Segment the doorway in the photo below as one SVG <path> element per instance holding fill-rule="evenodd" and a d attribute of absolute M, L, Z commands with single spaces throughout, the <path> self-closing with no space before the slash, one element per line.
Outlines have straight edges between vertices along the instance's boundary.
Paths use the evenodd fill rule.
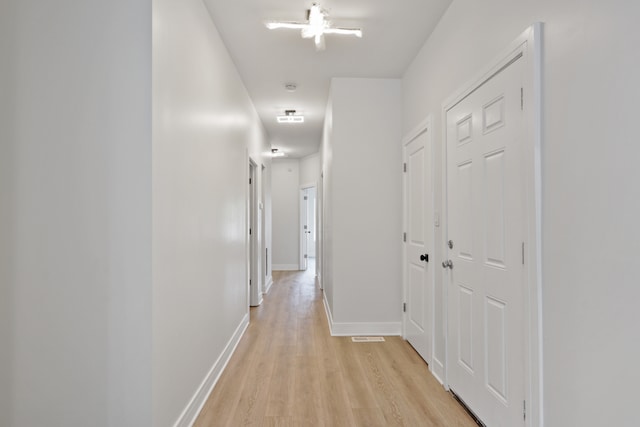
<path fill-rule="evenodd" d="M 259 266 L 261 257 L 259 255 L 259 232 L 258 194 L 256 177 L 257 175 L 257 164 L 249 158 L 248 198 L 248 242 L 249 254 L 248 258 L 249 262 L 249 284 L 250 306 L 257 306 L 261 304 L 263 295 L 259 278 Z"/>
<path fill-rule="evenodd" d="M 317 190 L 315 185 L 302 187 L 300 191 L 300 251 L 299 270 L 307 270 L 310 264 L 315 271 L 316 266 L 315 260 L 317 249 L 317 218 L 316 214 L 317 208 Z"/>
<path fill-rule="evenodd" d="M 404 209 L 404 268 L 404 337 L 428 364 L 432 372 L 434 308 L 434 269 L 433 184 L 432 151 L 430 121 L 426 120 L 416 131 L 404 141 L 403 165 Z"/>
<path fill-rule="evenodd" d="M 443 111 L 445 148 L 443 158 L 446 179 L 443 204 L 447 211 L 443 267 L 447 293 L 447 383 L 452 392 L 485 424 L 498 427 L 535 425 L 541 406 L 538 398 L 540 375 L 536 362 L 541 338 L 537 324 L 537 309 L 539 302 L 539 245 L 538 222 L 540 207 L 538 201 L 540 172 L 536 157 L 539 147 L 538 109 L 539 73 L 539 26 L 528 30 L 493 64 L 470 85 L 445 104 Z"/>

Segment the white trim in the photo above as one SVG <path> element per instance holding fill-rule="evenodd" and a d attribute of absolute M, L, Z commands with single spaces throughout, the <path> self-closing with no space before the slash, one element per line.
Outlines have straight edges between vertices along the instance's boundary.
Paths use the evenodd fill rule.
<path fill-rule="evenodd" d="M 527 248 L 526 257 L 528 269 L 525 296 L 525 327 L 527 335 L 525 339 L 525 398 L 527 402 L 527 417 L 525 426 L 544 426 L 543 376 L 542 295 L 541 273 L 542 269 L 541 242 L 541 170 L 542 62 L 542 23 L 535 23 L 524 31 L 513 43 L 498 56 L 473 79 L 461 86 L 462 90 L 442 103 L 442 136 L 443 140 L 442 161 L 443 190 L 442 199 L 443 254 L 448 254 L 448 249 L 445 243 L 448 239 L 447 202 L 446 182 L 447 178 L 446 137 L 446 111 L 463 99 L 485 81 L 520 54 L 526 62 L 523 88 L 525 93 L 524 104 L 524 133 L 526 202 L 527 228 Z M 445 311 L 448 306 L 448 277 L 444 274 L 443 281 L 445 296 Z M 445 330 L 447 360 L 449 360 L 448 347 L 448 325 Z M 448 384 L 447 371 L 445 368 L 445 388 Z"/>
<path fill-rule="evenodd" d="M 272 264 L 272 271 L 299 271 L 299 265 L 297 264 Z"/>
<path fill-rule="evenodd" d="M 323 294 L 323 306 L 324 306 L 328 324 L 329 330 L 331 335 L 333 336 L 332 328 L 333 322 L 333 320 L 331 312 L 329 308 L 329 305 L 326 299 L 326 295 L 327 295 L 324 291 Z"/>
<path fill-rule="evenodd" d="M 267 280 L 266 285 L 263 294 L 264 295 L 268 294 L 273 284 L 273 279 L 270 275 Z"/>
<path fill-rule="evenodd" d="M 409 143 L 416 138 L 423 132 L 431 127 L 431 115 L 429 115 L 421 122 L 414 128 L 406 134 L 402 140 L 403 147 Z"/>
<path fill-rule="evenodd" d="M 433 355 L 432 362 L 429 366 L 430 370 L 432 374 L 441 385 L 445 386 L 445 364 Z"/>
<path fill-rule="evenodd" d="M 363 322 L 358 322 L 356 323 L 332 323 L 331 328 L 331 336 L 359 336 L 363 335 L 376 336 L 401 336 L 402 330 L 402 322 L 396 322 L 375 323 Z"/>
<path fill-rule="evenodd" d="M 381 322 L 375 323 L 371 322 L 337 323 L 334 322 L 332 316 L 329 306 L 326 300 L 326 292 L 323 296 L 323 303 L 327 317 L 328 324 L 331 336 L 361 336 L 365 335 L 372 336 L 401 336 L 402 330 L 402 322 Z"/>
<path fill-rule="evenodd" d="M 249 314 L 247 313 L 243 318 L 226 346 L 205 377 L 189 402 L 175 423 L 173 427 L 190 427 L 194 424 L 204 405 L 238 345 L 244 333 L 249 325 Z"/>

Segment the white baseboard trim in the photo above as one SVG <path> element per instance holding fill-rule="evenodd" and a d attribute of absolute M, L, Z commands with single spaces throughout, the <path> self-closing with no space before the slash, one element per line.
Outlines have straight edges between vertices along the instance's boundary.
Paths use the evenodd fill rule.
<path fill-rule="evenodd" d="M 372 336 L 401 336 L 402 332 L 402 322 L 355 322 L 349 323 L 345 322 L 337 323 L 333 321 L 332 315 L 327 302 L 326 301 L 326 292 L 323 296 L 323 301 L 331 335 L 332 336 L 361 336 L 365 335 Z"/>
<path fill-rule="evenodd" d="M 267 280 L 263 294 L 265 295 L 269 293 L 273 284 L 273 278 L 270 276 Z"/>
<path fill-rule="evenodd" d="M 299 269 L 299 265 L 297 264 L 273 264 L 272 267 L 272 271 L 298 271 Z"/>
<path fill-rule="evenodd" d="M 249 324 L 249 313 L 246 313 L 231 338 L 218 358 L 215 362 L 188 404 L 175 423 L 173 427 L 191 427 L 199 414 L 234 352 Z"/>
<path fill-rule="evenodd" d="M 323 303 L 325 310 L 326 315 L 331 336 L 332 335 L 333 336 L 332 326 L 333 322 L 331 311 L 330 312 L 329 306 L 326 299 L 326 292 L 323 292 Z"/>
<path fill-rule="evenodd" d="M 441 385 L 444 385 L 444 366 L 441 361 L 439 361 L 436 357 L 432 357 L 432 364 L 430 364 L 430 368 L 431 372 Z"/>

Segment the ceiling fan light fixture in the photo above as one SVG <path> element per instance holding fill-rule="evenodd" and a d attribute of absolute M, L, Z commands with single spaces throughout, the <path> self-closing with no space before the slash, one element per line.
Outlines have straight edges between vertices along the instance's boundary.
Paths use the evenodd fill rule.
<path fill-rule="evenodd" d="M 283 115 L 277 116 L 277 119 L 278 123 L 303 123 L 304 121 L 304 116 L 302 115 L 296 115 L 296 110 L 285 110 L 285 115 Z"/>
<path fill-rule="evenodd" d="M 322 10 L 318 3 L 313 3 L 308 12 L 308 19 L 306 23 L 298 22 L 267 22 L 265 26 L 269 29 L 277 29 L 281 28 L 288 29 L 300 29 L 302 38 L 312 38 L 318 51 L 325 49 L 325 45 L 324 34 L 353 35 L 359 38 L 362 38 L 362 30 L 358 28 L 338 28 L 332 27 L 332 23 L 328 20 L 326 11 Z"/>

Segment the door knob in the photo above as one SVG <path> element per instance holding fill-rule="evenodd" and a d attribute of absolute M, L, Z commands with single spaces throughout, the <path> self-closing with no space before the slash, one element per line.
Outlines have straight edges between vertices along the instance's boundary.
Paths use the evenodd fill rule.
<path fill-rule="evenodd" d="M 447 261 L 443 261 L 442 264 L 443 268 L 448 268 L 452 269 L 453 268 L 453 264 L 451 260 L 445 260 Z"/>
<path fill-rule="evenodd" d="M 420 260 L 422 261 L 429 262 L 429 255 L 427 254 L 422 254 L 424 255 L 420 255 Z"/>

